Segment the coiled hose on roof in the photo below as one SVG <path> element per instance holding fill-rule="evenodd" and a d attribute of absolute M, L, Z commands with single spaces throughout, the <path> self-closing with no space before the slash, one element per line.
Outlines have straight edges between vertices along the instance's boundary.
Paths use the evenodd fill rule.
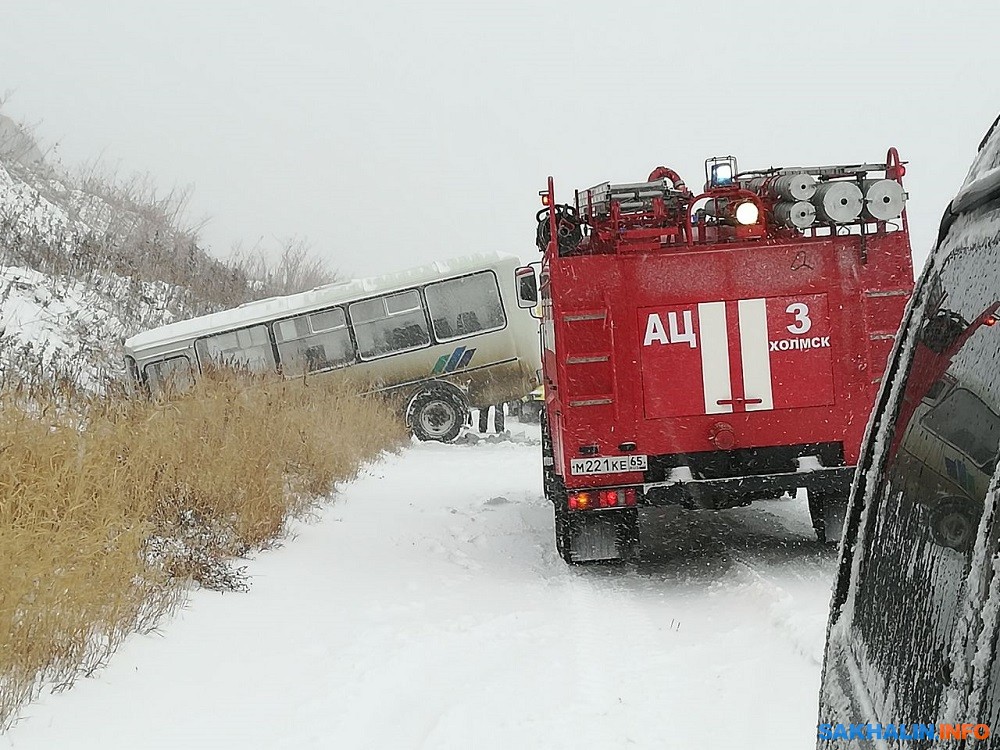
<path fill-rule="evenodd" d="M 552 209 L 544 208 L 535 215 L 538 223 L 536 234 L 536 245 L 541 252 L 545 252 L 551 240 L 551 233 L 550 210 L 554 210 L 556 214 L 557 247 L 559 256 L 567 255 L 577 248 L 583 239 L 583 230 L 575 208 L 569 205 L 556 205 Z"/>

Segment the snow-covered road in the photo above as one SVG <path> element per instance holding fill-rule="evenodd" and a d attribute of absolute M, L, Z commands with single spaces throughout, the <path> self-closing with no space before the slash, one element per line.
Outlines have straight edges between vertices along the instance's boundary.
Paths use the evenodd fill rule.
<path fill-rule="evenodd" d="M 187 608 L 154 635 L 133 637 L 104 670 L 62 694 L 48 695 L 26 709 L 21 722 L 0 739 L 0 748 L 100 750 L 310 748 L 769 748 L 814 747 L 819 673 L 834 554 L 813 542 L 802 501 L 778 501 L 720 513 L 651 511 L 644 516 L 644 563 L 637 567 L 566 567 L 553 552 L 551 510 L 541 496 L 538 427 L 514 423 L 512 439 L 455 445 L 419 444 L 370 468 L 311 523 L 295 524 L 296 538 L 250 562 L 253 586 L 250 594 L 194 593 Z"/>

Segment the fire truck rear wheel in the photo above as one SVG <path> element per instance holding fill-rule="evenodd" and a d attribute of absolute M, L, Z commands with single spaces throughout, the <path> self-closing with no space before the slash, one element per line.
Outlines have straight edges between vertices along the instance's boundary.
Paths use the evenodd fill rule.
<path fill-rule="evenodd" d="M 574 564 L 570 554 L 571 544 L 570 521 L 568 512 L 555 506 L 554 511 L 554 522 L 556 550 L 562 560 L 568 564 Z"/>
<path fill-rule="evenodd" d="M 418 395 L 411 404 L 409 421 L 412 432 L 420 441 L 452 442 L 457 438 L 465 421 L 467 409 L 457 398 L 446 392 L 440 391 L 430 391 Z"/>

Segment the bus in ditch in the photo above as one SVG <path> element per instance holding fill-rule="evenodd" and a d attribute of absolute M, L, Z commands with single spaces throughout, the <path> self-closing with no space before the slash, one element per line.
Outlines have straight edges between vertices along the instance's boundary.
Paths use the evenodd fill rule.
<path fill-rule="evenodd" d="M 513 271 L 520 264 L 516 257 L 496 253 L 471 255 L 375 277 L 325 285 L 304 292 L 245 303 L 239 307 L 173 323 L 134 335 L 124 342 L 128 376 L 138 386 L 155 395 L 171 387 L 183 389 L 209 368 L 231 367 L 295 377 L 346 370 L 378 392 L 394 395 L 405 406 L 406 425 L 418 439 L 451 442 L 459 435 L 471 410 L 522 398 L 540 384 L 539 321 L 517 304 Z"/>

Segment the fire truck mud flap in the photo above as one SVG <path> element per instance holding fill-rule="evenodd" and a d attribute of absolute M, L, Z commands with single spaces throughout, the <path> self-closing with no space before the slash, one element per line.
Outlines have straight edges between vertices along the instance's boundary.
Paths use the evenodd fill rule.
<path fill-rule="evenodd" d="M 830 544 L 839 544 L 843 533 L 847 507 L 847 497 L 842 494 L 834 494 L 817 491 L 808 491 L 808 502 L 810 515 L 817 538 L 821 543 Z"/>
<path fill-rule="evenodd" d="M 638 554 L 638 513 L 633 509 L 582 514 L 573 514 L 557 511 L 555 521 L 557 550 L 566 563 L 621 562 L 634 561 Z"/>

